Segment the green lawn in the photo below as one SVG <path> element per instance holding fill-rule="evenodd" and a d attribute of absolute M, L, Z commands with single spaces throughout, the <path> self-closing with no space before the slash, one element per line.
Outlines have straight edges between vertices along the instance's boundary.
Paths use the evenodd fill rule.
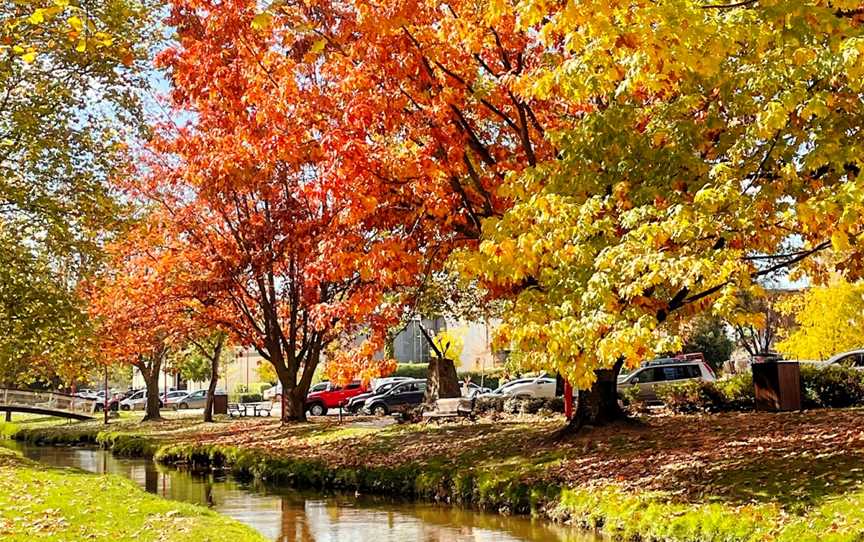
<path fill-rule="evenodd" d="M 263 542 L 264 538 L 246 526 L 202 507 L 165 500 L 142 491 L 132 482 L 116 476 L 100 476 L 69 469 L 46 468 L 0 447 L 0 540 L 11 542 L 51 541 L 56 542 L 102 541 L 171 542 L 191 541 L 210 542 Z"/>
<path fill-rule="evenodd" d="M 387 425 L 349 418 L 343 423 L 320 419 L 308 424 L 283 426 L 275 419 L 220 419 L 208 425 L 195 418 L 177 418 L 155 423 L 141 423 L 132 417 L 116 421 L 107 429 L 94 422 L 48 426 L 22 421 L 10 427 L 0 423 L 0 431 L 24 439 L 47 442 L 73 442 L 83 437 L 122 454 L 153 455 L 164 462 L 226 463 L 238 472 L 279 484 L 389 494 L 475 506 L 507 513 L 529 513 L 566 520 L 625 539 L 756 541 L 864 541 L 864 409 L 826 409 L 806 412 L 651 416 L 636 424 L 589 429 L 561 443 L 548 438 L 563 419 L 507 416 L 470 423 Z"/>

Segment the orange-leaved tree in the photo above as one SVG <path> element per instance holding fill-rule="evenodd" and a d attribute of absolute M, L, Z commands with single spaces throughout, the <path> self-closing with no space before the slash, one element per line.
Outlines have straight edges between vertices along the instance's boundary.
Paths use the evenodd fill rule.
<path fill-rule="evenodd" d="M 304 398 L 325 348 L 334 353 L 328 365 L 339 379 L 374 376 L 390 368 L 389 360 L 376 360 L 391 325 L 399 319 L 408 291 L 422 276 L 426 247 L 435 242 L 438 230 L 411 219 L 417 207 L 405 204 L 407 194 L 395 194 L 374 174 L 357 175 L 352 165 L 361 161 L 363 138 L 343 133 L 336 114 L 344 109 L 343 96 L 334 90 L 341 76 L 327 72 L 320 64 L 289 56 L 273 34 L 259 30 L 255 1 L 220 2 L 178 1 L 173 4 L 171 23 L 179 29 L 179 44 L 159 57 L 171 76 L 173 105 L 190 119 L 184 126 L 164 125 L 153 143 L 146 167 L 132 187 L 138 195 L 158 203 L 170 220 L 176 239 L 183 239 L 186 264 L 196 272 L 186 286 L 217 324 L 229 330 L 240 345 L 254 347 L 274 368 L 283 388 L 283 420 L 305 420 Z"/>
<path fill-rule="evenodd" d="M 180 251 L 163 223 L 155 215 L 142 221 L 122 238 L 108 247 L 109 263 L 104 272 L 87 284 L 84 290 L 89 303 L 90 313 L 95 318 L 98 354 L 104 363 L 128 364 L 140 371 L 146 386 L 147 396 L 145 420 L 160 420 L 159 376 L 171 348 L 182 344 L 192 324 L 192 308 L 178 287 L 183 282 L 184 266 L 178 265 Z"/>

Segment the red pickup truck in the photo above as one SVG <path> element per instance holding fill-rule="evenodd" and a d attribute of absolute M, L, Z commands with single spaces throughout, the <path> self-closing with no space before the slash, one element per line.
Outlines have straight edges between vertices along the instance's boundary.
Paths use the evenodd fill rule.
<path fill-rule="evenodd" d="M 328 409 L 338 408 L 339 406 L 343 406 L 352 398 L 357 395 L 368 392 L 368 388 L 358 381 L 355 381 L 344 387 L 340 387 L 333 384 L 328 385 L 325 390 L 316 392 L 309 393 L 306 398 L 305 406 L 307 411 L 314 416 L 321 416 L 326 415 Z"/>

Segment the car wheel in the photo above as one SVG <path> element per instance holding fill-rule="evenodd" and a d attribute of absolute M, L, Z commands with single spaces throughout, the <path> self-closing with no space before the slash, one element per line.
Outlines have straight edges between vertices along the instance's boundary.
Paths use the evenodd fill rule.
<path fill-rule="evenodd" d="M 128 411 L 130 410 L 130 406 L 128 405 L 121 405 L 121 410 Z"/>
<path fill-rule="evenodd" d="M 382 404 L 377 404 L 372 407 L 371 411 L 373 415 L 381 417 L 386 416 L 388 413 L 387 407 Z"/>
<path fill-rule="evenodd" d="M 322 416 L 326 414 L 327 410 L 325 406 L 319 403 L 316 403 L 311 406 L 309 410 L 310 414 L 314 416 Z"/>
<path fill-rule="evenodd" d="M 184 410 L 189 408 L 189 406 L 187 403 L 183 402 L 178 405 L 180 410 L 181 409 Z"/>

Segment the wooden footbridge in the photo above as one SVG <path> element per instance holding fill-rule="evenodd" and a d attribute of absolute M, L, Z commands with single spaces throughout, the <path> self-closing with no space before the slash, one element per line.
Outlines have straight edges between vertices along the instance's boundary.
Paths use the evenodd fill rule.
<path fill-rule="evenodd" d="M 35 391 L 0 388 L 0 412 L 12 412 L 31 413 L 80 420 L 92 419 L 97 403 L 96 399 L 86 399 L 71 395 L 46 391 Z"/>

